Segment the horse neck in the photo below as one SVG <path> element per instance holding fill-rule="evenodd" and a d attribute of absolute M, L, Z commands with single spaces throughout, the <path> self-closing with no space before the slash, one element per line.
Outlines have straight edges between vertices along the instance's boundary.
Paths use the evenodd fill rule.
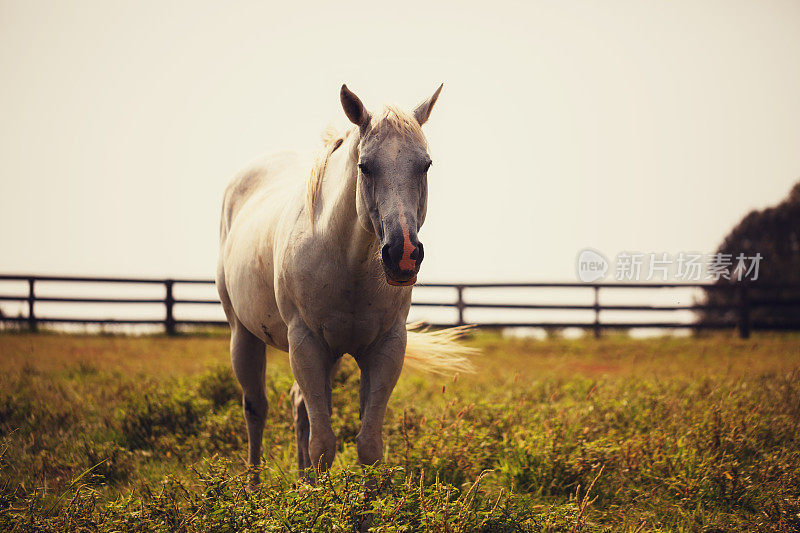
<path fill-rule="evenodd" d="M 340 148 L 331 155 L 325 173 L 322 191 L 322 209 L 316 222 L 317 230 L 327 242 L 345 252 L 348 263 L 353 270 L 369 269 L 371 257 L 376 256 L 379 246 L 377 237 L 363 228 L 358 220 L 357 205 L 357 186 L 359 149 L 359 136 L 357 131 L 353 131 L 347 137 Z"/>

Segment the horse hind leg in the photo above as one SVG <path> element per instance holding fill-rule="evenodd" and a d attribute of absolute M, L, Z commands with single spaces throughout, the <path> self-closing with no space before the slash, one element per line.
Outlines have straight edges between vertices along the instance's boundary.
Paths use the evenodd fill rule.
<path fill-rule="evenodd" d="M 309 434 L 310 428 L 308 414 L 303 396 L 298 384 L 295 380 L 290 392 L 292 404 L 292 413 L 296 438 L 297 458 L 299 474 L 301 478 L 306 478 L 307 469 L 312 466 L 308 450 L 309 442 Z"/>
<path fill-rule="evenodd" d="M 268 404 L 265 390 L 266 348 L 264 342 L 252 334 L 239 322 L 235 321 L 232 328 L 231 339 L 231 356 L 234 372 L 242 388 L 243 394 L 243 407 L 248 433 L 248 461 L 251 466 L 258 466 L 261 461 L 262 441 L 268 408 Z M 253 481 L 258 481 L 256 476 Z"/>

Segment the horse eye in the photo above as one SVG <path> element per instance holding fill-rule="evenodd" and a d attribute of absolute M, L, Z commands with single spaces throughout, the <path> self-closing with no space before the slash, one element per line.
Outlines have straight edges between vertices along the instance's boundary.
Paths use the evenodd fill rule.
<path fill-rule="evenodd" d="M 432 164 L 432 162 L 433 161 L 429 160 L 425 163 L 424 167 L 424 171 L 427 172 Z"/>
<path fill-rule="evenodd" d="M 370 170 L 366 163 L 360 162 L 359 164 L 358 162 L 358 167 L 364 175 L 368 175 L 370 174 Z"/>

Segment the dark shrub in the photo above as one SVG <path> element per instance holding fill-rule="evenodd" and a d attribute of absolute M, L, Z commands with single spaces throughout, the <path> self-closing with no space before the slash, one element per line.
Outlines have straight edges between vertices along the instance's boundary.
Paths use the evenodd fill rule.
<path fill-rule="evenodd" d="M 131 449 L 150 448 L 160 436 L 170 436 L 178 440 L 197 434 L 204 416 L 210 410 L 207 402 L 181 389 L 171 393 L 151 392 L 129 398 L 118 411 L 118 419 L 124 445 Z"/>
<path fill-rule="evenodd" d="M 219 365 L 210 369 L 204 374 L 200 376 L 197 389 L 198 394 L 203 398 L 211 402 L 214 408 L 217 409 L 231 402 L 240 401 L 241 395 L 241 390 L 233 375 L 232 370 L 228 365 Z"/>

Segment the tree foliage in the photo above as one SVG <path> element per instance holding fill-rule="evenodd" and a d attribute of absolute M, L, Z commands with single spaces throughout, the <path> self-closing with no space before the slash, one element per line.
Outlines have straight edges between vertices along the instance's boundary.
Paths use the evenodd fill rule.
<path fill-rule="evenodd" d="M 747 296 L 751 304 L 750 319 L 754 324 L 775 325 L 800 322 L 800 306 L 784 305 L 780 301 L 800 297 L 800 289 L 773 288 L 777 285 L 789 285 L 800 286 L 800 181 L 792 189 L 787 198 L 777 205 L 763 210 L 753 210 L 742 219 L 725 238 L 716 253 L 732 254 L 733 259 L 742 252 L 746 256 L 754 256 L 758 253 L 762 258 L 757 279 L 739 282 L 747 285 Z M 741 292 L 711 289 L 706 291 L 707 303 L 716 306 L 735 306 L 740 302 Z M 729 321 L 734 323 L 738 318 L 738 309 L 709 309 L 703 313 L 701 320 L 707 322 Z M 731 284 L 730 280 L 722 278 L 716 284 Z M 756 304 L 760 301 L 774 302 L 767 305 Z"/>

